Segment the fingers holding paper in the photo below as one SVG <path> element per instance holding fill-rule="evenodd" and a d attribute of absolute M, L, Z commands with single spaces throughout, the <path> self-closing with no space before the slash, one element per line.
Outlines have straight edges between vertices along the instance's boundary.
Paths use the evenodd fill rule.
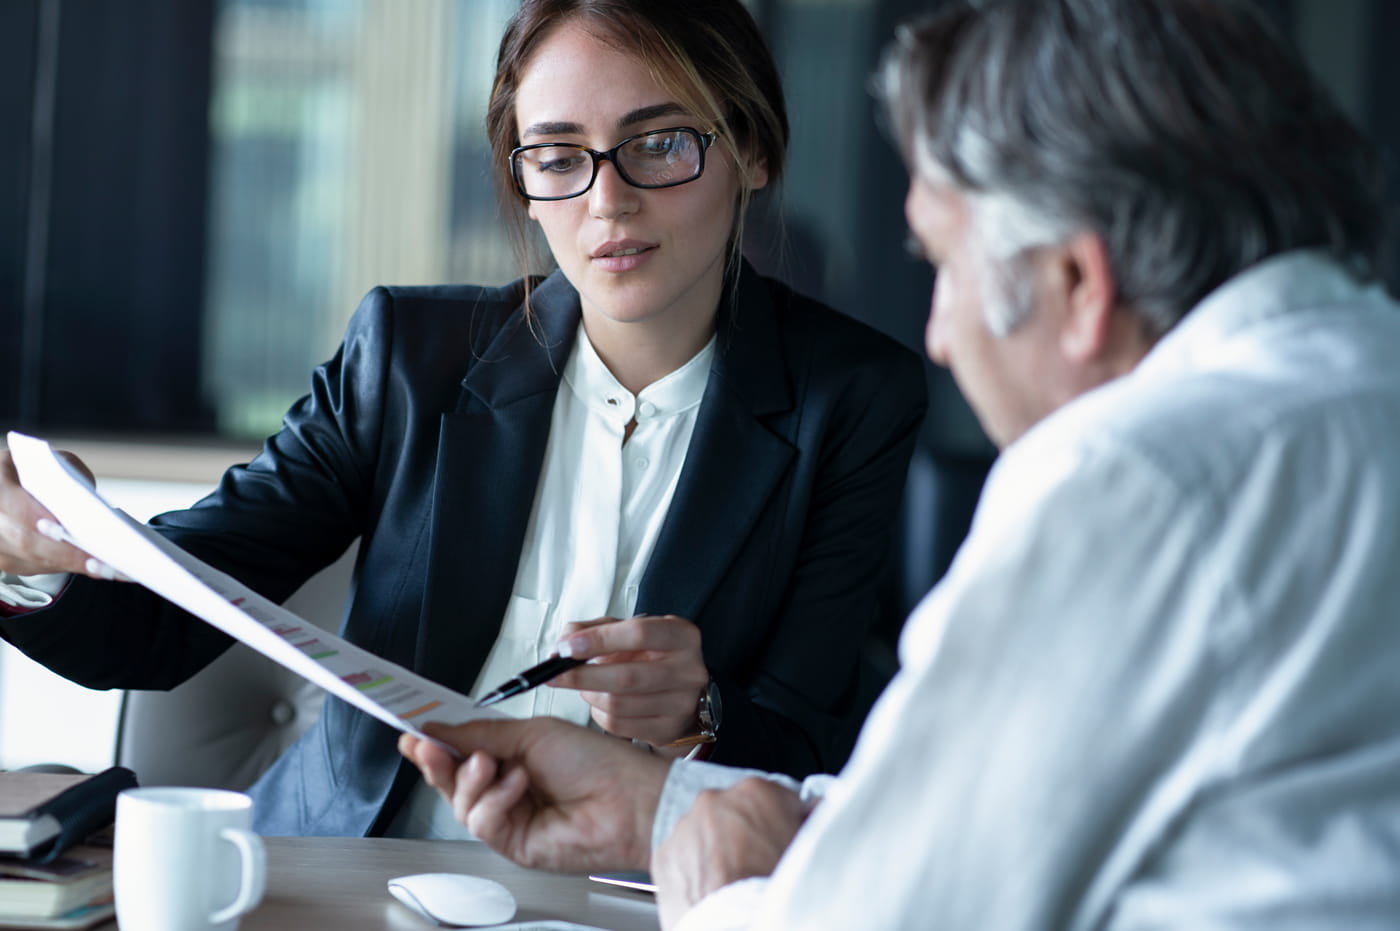
<path fill-rule="evenodd" d="M 699 697 L 710 679 L 702 653 L 700 629 L 691 621 L 674 615 L 600 619 L 566 624 L 560 640 L 560 654 L 591 661 L 552 680 L 550 686 L 577 689 L 592 708 L 592 719 L 609 734 L 646 741 L 657 748 L 697 732 L 696 714 Z"/>
<path fill-rule="evenodd" d="M 669 764 L 618 740 L 555 719 L 537 718 L 526 720 L 482 720 L 453 727 L 429 724 L 424 732 L 460 751 L 463 760 L 455 760 L 442 748 L 407 734 L 400 738 L 399 751 L 419 768 L 427 782 L 451 804 L 457 820 L 493 849 L 527 867 L 569 872 L 609 869 L 646 869 L 649 863 L 651 826 Z"/>
<path fill-rule="evenodd" d="M 11 454 L 0 450 L 0 571 L 27 576 L 60 573 L 76 573 L 104 579 L 119 578 L 115 572 L 71 543 L 51 513 L 29 494 L 21 484 Z M 95 483 L 91 471 L 77 457 L 65 452 L 58 452 L 91 483 Z"/>

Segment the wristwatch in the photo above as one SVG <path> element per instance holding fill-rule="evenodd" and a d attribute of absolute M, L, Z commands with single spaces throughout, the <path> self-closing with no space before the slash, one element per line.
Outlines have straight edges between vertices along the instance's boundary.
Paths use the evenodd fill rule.
<path fill-rule="evenodd" d="M 697 717 L 700 733 L 680 738 L 664 746 L 671 748 L 681 748 L 716 742 L 722 718 L 722 701 L 717 683 L 711 677 L 699 698 L 697 706 Z"/>

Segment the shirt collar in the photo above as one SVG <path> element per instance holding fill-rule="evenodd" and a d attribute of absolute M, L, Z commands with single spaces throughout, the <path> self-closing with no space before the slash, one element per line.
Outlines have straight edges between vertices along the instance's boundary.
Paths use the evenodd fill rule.
<path fill-rule="evenodd" d="M 701 403 L 714 357 L 716 341 L 713 336 L 700 351 L 680 367 L 647 387 L 637 396 L 632 395 L 611 373 L 598 355 L 580 320 L 574 346 L 563 372 L 563 379 L 576 396 L 592 411 L 610 419 L 632 420 L 660 419 L 678 414 L 697 406 Z"/>

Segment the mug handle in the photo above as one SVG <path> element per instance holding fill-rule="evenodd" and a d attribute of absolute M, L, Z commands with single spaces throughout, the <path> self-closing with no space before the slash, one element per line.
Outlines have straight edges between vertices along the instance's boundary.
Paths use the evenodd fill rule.
<path fill-rule="evenodd" d="M 231 843 L 240 851 L 241 874 L 239 891 L 233 903 L 210 916 L 209 920 L 212 925 L 220 925 L 253 909 L 259 904 L 264 894 L 266 877 L 265 860 L 265 849 L 261 838 L 249 831 L 237 828 L 224 828 L 220 833 L 220 838 Z"/>

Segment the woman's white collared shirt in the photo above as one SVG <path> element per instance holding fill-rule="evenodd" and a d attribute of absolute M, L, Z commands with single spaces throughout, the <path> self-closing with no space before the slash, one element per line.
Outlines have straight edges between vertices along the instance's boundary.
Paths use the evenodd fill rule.
<path fill-rule="evenodd" d="M 473 687 L 472 695 L 482 695 L 553 653 L 562 627 L 570 621 L 632 616 L 639 585 L 674 494 L 708 378 L 714 351 L 714 338 L 688 362 L 634 396 L 616 380 L 596 352 L 580 323 L 576 344 L 566 364 L 555 403 L 544 462 L 507 612 L 499 636 Z M 589 706 L 573 691 L 544 686 L 495 706 L 516 718 L 550 714 L 582 724 L 589 722 Z M 626 437 L 627 424 L 636 421 L 631 437 Z"/>
<path fill-rule="evenodd" d="M 565 365 L 552 416 L 549 439 L 507 612 L 497 639 L 470 693 L 481 696 L 554 652 L 561 628 L 569 621 L 632 615 L 639 585 L 672 500 L 690 442 L 714 355 L 714 338 L 687 363 L 634 396 L 618 382 L 595 351 L 580 322 L 576 343 Z M 433 791 L 420 782 L 389 828 L 389 835 L 437 838 L 471 837 Z M 549 715 L 587 725 L 591 709 L 575 691 L 544 686 L 495 705 L 514 717 Z M 636 426 L 625 442 L 627 424 L 635 418 Z"/>

